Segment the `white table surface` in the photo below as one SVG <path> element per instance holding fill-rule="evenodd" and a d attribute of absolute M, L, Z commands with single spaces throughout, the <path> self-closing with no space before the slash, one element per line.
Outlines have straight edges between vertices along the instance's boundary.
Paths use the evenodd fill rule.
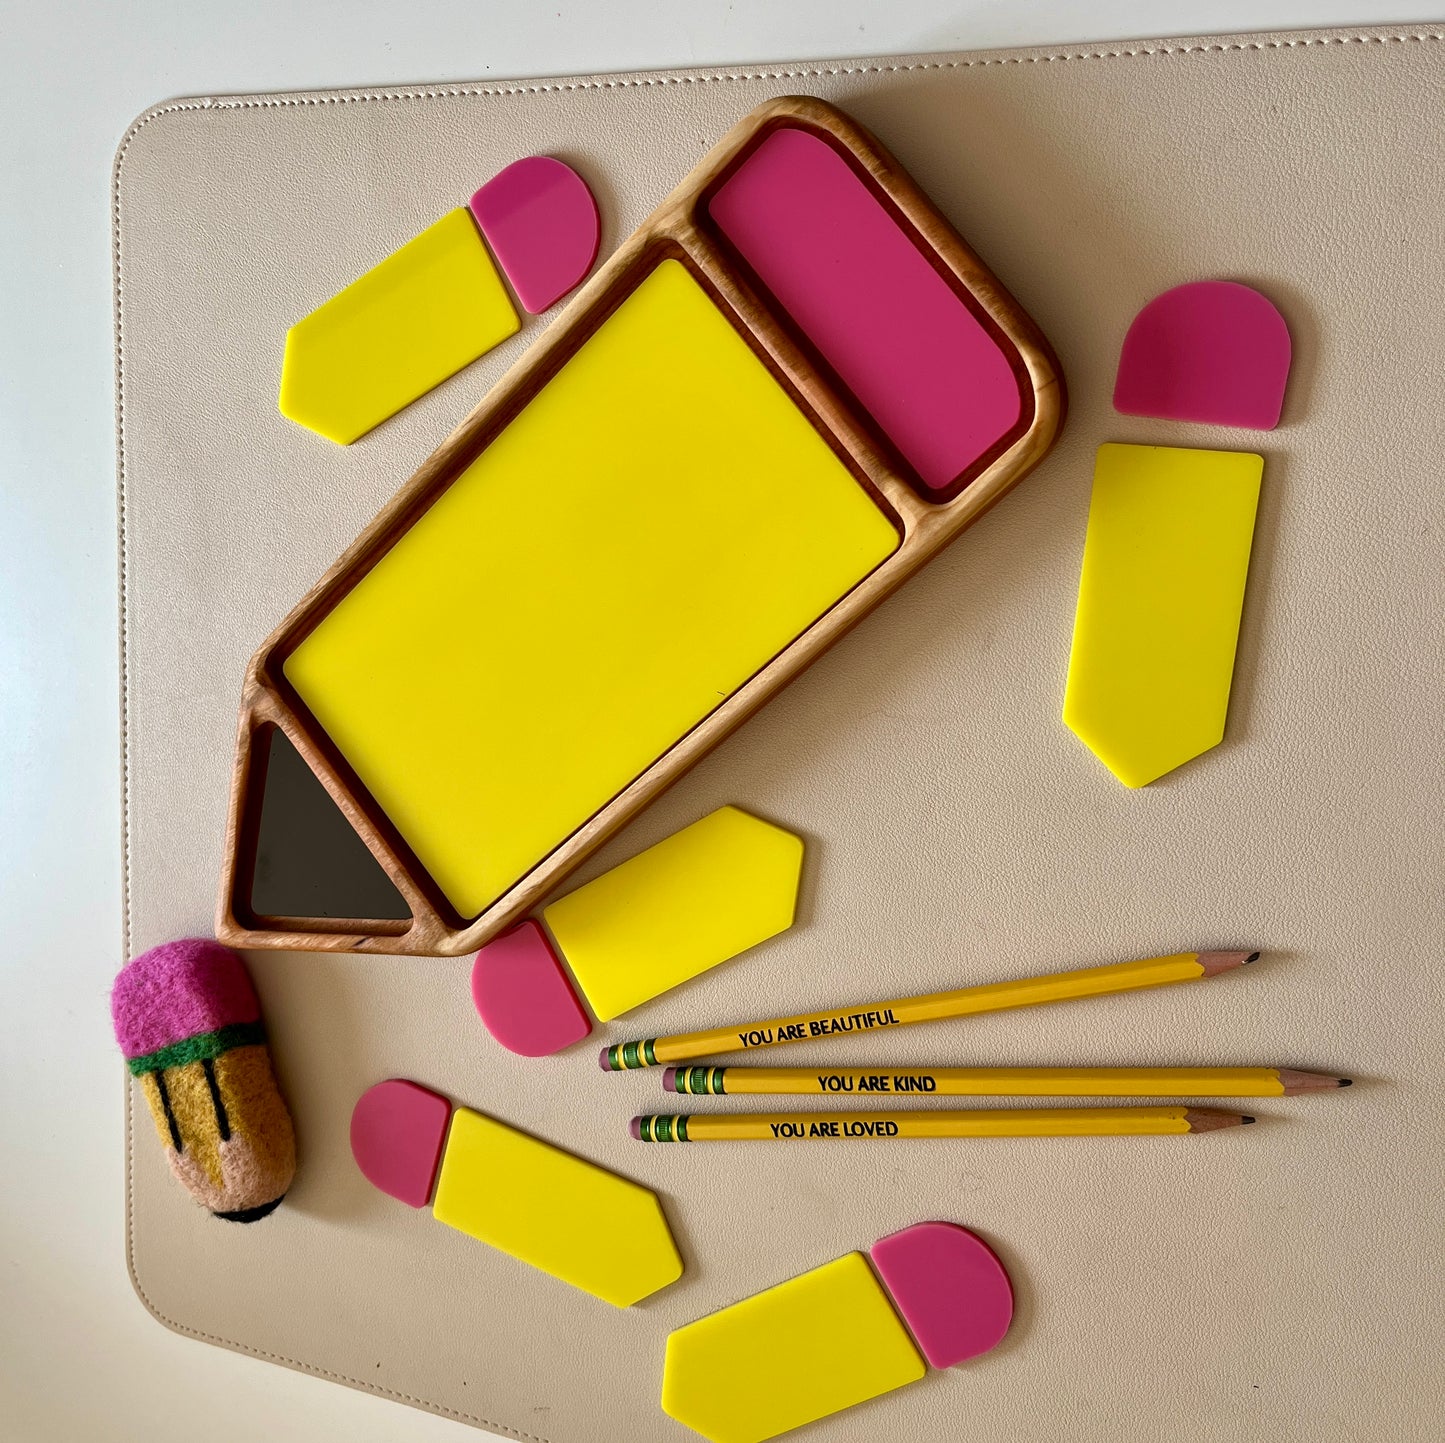
<path fill-rule="evenodd" d="M 1442 5 L 1388 0 L 1183 0 L 1179 3 L 1059 0 L 562 0 L 253 0 L 245 5 L 194 0 L 0 0 L 0 701 L 0 1260 L 0 1439 L 5 1443 L 196 1443 L 452 1440 L 483 1436 L 459 1424 L 170 1334 L 148 1316 L 130 1291 L 123 1256 L 121 1074 L 108 1020 L 107 987 L 119 960 L 119 802 L 113 396 L 108 185 L 113 149 L 134 115 L 171 95 L 450 80 L 1100 40 L 1217 31 L 1442 20 Z"/>

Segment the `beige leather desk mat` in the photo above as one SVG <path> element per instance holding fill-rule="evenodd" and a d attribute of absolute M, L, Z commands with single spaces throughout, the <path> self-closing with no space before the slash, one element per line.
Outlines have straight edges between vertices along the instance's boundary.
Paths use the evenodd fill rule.
<path fill-rule="evenodd" d="M 124 573 L 127 950 L 210 929 L 242 668 L 260 638 L 532 338 L 541 322 L 349 450 L 326 445 L 276 414 L 276 378 L 285 326 L 520 154 L 551 151 L 576 163 L 598 190 L 611 247 L 734 120 L 769 95 L 810 91 L 839 102 L 877 132 L 1044 327 L 1068 373 L 1073 415 L 1056 453 L 1017 492 L 615 842 L 592 872 L 727 801 L 801 828 L 810 840 L 801 926 L 550 1061 L 523 1061 L 493 1046 L 470 1009 L 466 962 L 267 953 L 252 958 L 303 1158 L 294 1191 L 272 1220 L 245 1229 L 214 1223 L 172 1183 L 144 1111 L 130 1113 L 129 1261 L 145 1305 L 173 1329 L 531 1440 L 679 1443 L 690 1436 L 657 1407 L 664 1337 L 671 1328 L 921 1218 L 954 1218 L 982 1232 L 1009 1265 L 1019 1296 L 1014 1328 L 996 1353 L 815 1426 L 808 1438 L 1130 1443 L 1199 1440 L 1435 1440 L 1442 1435 L 1442 1018 L 1442 367 L 1445 363 L 1445 37 L 1432 26 L 1405 33 L 1323 34 L 170 103 L 143 115 L 121 145 L 116 171 Z M 658 1074 L 603 1077 L 598 1044 L 758 1015 L 1187 948 L 1248 943 L 1268 951 L 1262 966 L 1207 984 L 790 1052 L 792 1062 L 1273 1063 L 1346 1070 L 1362 1080 L 1350 1094 L 1259 1102 L 1260 1127 L 1191 1139 L 947 1143 L 783 1150 L 765 1145 L 644 1147 L 626 1137 L 626 1119 L 661 1102 Z M 1058 721 L 1095 446 L 1106 439 L 1264 449 L 1268 460 L 1228 738 L 1223 747 L 1140 793 L 1123 789 Z M 687 1261 L 684 1280 L 631 1311 L 616 1311 L 380 1195 L 354 1169 L 346 1140 L 350 1106 L 365 1086 L 392 1074 L 416 1079 L 659 1189 Z M 1284 307 L 1297 350 L 1284 424 L 1266 436 L 1118 417 L 1108 405 L 1121 335 L 1138 306 L 1171 284 L 1216 275 L 1258 283 Z"/>

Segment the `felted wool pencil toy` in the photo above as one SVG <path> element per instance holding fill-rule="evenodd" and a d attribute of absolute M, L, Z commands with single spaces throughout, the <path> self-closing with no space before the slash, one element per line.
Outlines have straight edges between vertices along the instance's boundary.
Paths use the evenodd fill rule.
<path fill-rule="evenodd" d="M 157 946 L 134 959 L 118 974 L 110 996 L 115 1032 L 131 1073 L 139 1079 L 175 1175 L 199 1202 L 219 1218 L 251 1223 L 274 1211 L 290 1185 L 296 1167 L 293 1123 L 276 1083 L 256 993 L 241 956 L 209 939 L 184 939 Z"/>

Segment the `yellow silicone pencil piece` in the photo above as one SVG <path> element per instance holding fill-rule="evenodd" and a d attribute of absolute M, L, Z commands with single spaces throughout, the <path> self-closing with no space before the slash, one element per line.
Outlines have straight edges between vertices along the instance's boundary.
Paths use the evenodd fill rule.
<path fill-rule="evenodd" d="M 542 916 L 599 1020 L 607 1021 L 792 926 L 804 850 L 801 837 L 726 805 L 548 906 Z"/>
<path fill-rule="evenodd" d="M 618 1307 L 627 1307 L 678 1279 L 683 1266 L 657 1197 L 650 1190 L 502 1123 L 462 1107 L 453 1114 L 433 1204 L 433 1215 L 440 1221 Z"/>
<path fill-rule="evenodd" d="M 1066 724 L 1126 786 L 1140 788 L 1218 744 L 1223 736 L 1263 465 L 1256 454 L 1110 444 L 1100 447 L 1097 458 L 1063 717 Z"/>
<path fill-rule="evenodd" d="M 517 331 L 521 322 L 469 209 L 464 206 L 447 214 L 296 324 L 287 333 L 278 407 L 286 417 L 341 445 L 351 443 Z"/>
<path fill-rule="evenodd" d="M 661 1400 L 664 1412 L 714 1443 L 757 1443 L 915 1381 L 926 1373 L 924 1362 L 863 1254 L 853 1252 L 675 1331 L 667 1339 Z"/>

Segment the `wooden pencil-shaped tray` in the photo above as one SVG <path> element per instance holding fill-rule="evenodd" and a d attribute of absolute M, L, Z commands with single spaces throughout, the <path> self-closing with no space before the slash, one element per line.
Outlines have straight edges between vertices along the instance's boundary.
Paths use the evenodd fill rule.
<path fill-rule="evenodd" d="M 836 108 L 810 98 L 768 102 L 735 127 L 604 266 L 555 323 L 414 476 L 255 654 L 244 685 L 217 933 L 231 945 L 446 955 L 473 950 L 535 906 L 562 878 L 1021 479 L 1053 444 L 1065 404 L 1057 362 L 1035 326 L 875 139 Z M 391 916 L 285 916 L 255 885 L 266 761 L 284 736 L 397 890 Z"/>

